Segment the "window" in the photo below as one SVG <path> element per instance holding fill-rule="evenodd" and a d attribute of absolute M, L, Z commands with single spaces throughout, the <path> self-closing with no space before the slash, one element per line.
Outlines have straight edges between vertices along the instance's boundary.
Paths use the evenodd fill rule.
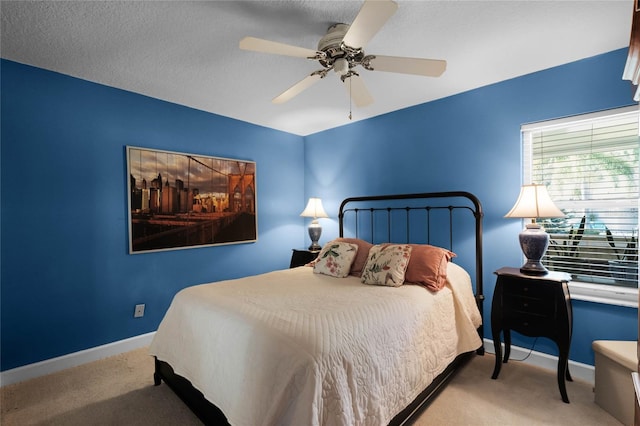
<path fill-rule="evenodd" d="M 638 244 L 639 157 L 638 106 L 522 126 L 524 183 L 545 183 L 551 197 L 567 217 L 556 219 L 543 219 L 539 221 L 550 235 L 550 245 L 542 261 L 548 269 L 570 273 L 575 284 L 579 288 L 603 291 L 610 295 L 631 294 L 637 305 L 638 271 Z"/>

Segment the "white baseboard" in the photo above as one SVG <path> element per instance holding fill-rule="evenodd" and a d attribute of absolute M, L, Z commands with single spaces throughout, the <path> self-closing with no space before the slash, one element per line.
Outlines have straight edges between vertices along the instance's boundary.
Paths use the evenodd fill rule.
<path fill-rule="evenodd" d="M 544 353 L 531 350 L 531 354 L 522 362 L 556 372 L 557 368 L 558 357 Z M 593 385 L 595 380 L 595 367 L 591 365 L 580 363 L 575 361 L 569 360 L 569 370 L 572 378 L 584 381 Z M 528 349 L 512 345 L 511 348 L 510 360 L 517 360 L 524 359 L 529 354 L 530 350 Z M 493 341 L 485 338 L 484 341 L 485 350 L 491 353 L 495 353 Z"/>
<path fill-rule="evenodd" d="M 130 338 L 51 359 L 15 368 L 0 373 L 0 387 L 42 376 L 87 363 L 147 346 L 151 343 L 156 332 L 152 332 Z M 531 355 L 523 362 L 556 372 L 558 357 L 536 351 L 532 351 Z M 571 376 L 592 384 L 593 385 L 595 370 L 593 366 L 569 360 Z M 511 346 L 511 360 L 525 359 L 530 350 L 516 346 Z M 490 353 L 495 353 L 492 339 L 484 339 L 485 350 Z"/>
<path fill-rule="evenodd" d="M 154 337 L 155 331 L 145 334 L 114 342 L 85 350 L 27 365 L 4 371 L 0 373 L 0 387 L 53 373 L 62 370 L 133 350 L 149 345 Z"/>

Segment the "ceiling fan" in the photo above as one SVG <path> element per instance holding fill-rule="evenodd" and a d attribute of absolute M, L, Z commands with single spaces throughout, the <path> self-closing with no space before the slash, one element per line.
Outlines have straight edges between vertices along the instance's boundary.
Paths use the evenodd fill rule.
<path fill-rule="evenodd" d="M 351 25 L 342 23 L 332 25 L 320 40 L 316 50 L 286 44 L 253 37 L 245 37 L 239 42 L 239 47 L 245 50 L 317 60 L 323 68 L 312 73 L 273 99 L 272 102 L 277 104 L 287 102 L 326 76 L 332 70 L 339 75 L 343 83 L 349 83 L 347 88 L 354 103 L 360 108 L 372 104 L 373 99 L 355 68 L 361 66 L 368 71 L 381 71 L 435 77 L 439 76 L 446 70 L 446 61 L 441 60 L 375 55 L 366 55 L 364 51 L 365 46 L 395 12 L 398 6 L 392 0 L 365 0 L 359 12 Z"/>

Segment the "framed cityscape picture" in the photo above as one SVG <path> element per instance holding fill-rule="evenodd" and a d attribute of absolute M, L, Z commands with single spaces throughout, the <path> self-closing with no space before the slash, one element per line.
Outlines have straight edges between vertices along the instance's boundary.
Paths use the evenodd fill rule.
<path fill-rule="evenodd" d="M 126 150 L 128 181 L 129 253 L 133 253 L 190 248 L 224 244 L 255 242 L 257 238 L 256 162 L 128 146 Z"/>

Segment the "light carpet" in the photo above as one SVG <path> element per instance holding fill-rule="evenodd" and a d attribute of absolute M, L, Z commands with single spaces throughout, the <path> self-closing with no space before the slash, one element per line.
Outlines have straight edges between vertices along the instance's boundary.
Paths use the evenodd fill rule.
<path fill-rule="evenodd" d="M 153 360 L 144 348 L 27 381 L 0 388 L 0 423 L 4 426 L 21 425 L 182 425 L 201 425 L 200 421 L 166 385 L 153 386 Z M 420 416 L 414 424 L 418 426 L 475 425 L 621 425 L 615 419 L 595 404 L 591 385 L 581 381 L 567 382 L 567 389 L 571 404 L 561 402 L 554 372 L 513 361 L 503 366 L 498 380 L 490 380 L 495 356 L 488 354 L 474 357 Z"/>

